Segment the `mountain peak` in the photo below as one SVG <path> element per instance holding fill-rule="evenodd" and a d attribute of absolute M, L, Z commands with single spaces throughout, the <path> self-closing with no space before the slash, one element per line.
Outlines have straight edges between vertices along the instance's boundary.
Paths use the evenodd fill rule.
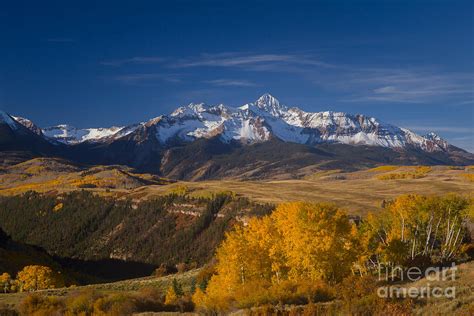
<path fill-rule="evenodd" d="M 2 123 L 7 124 L 10 128 L 15 129 L 19 128 L 15 120 L 7 113 L 1 110 L 0 111 L 0 123 Z"/>
<path fill-rule="evenodd" d="M 274 97 L 270 94 L 269 93 L 265 93 L 255 102 L 255 106 L 264 111 L 274 116 L 281 116 L 285 111 L 286 113 L 287 109 L 284 105 L 280 104 L 279 100 Z"/>
<path fill-rule="evenodd" d="M 289 108 L 281 103 L 269 93 L 265 93 L 255 101 L 236 108 L 226 106 L 222 104 L 210 106 L 203 103 L 192 103 L 178 108 L 169 115 L 163 115 L 143 123 L 134 124 L 126 127 L 96 128 L 79 129 L 66 125 L 60 125 L 39 130 L 36 134 L 45 136 L 49 140 L 54 140 L 69 144 L 74 144 L 86 141 L 91 142 L 103 142 L 119 138 L 134 132 L 142 133 L 140 126 L 157 126 L 151 132 L 159 134 L 160 142 L 165 143 L 169 139 L 177 138 L 186 141 L 191 141 L 198 138 L 218 137 L 225 142 L 233 140 L 249 143 L 266 141 L 273 138 L 288 142 L 311 145 L 323 143 L 338 143 L 354 145 L 379 146 L 393 148 L 403 148 L 409 146 L 413 146 L 429 152 L 440 151 L 448 151 L 452 146 L 432 131 L 424 137 L 406 129 L 382 122 L 372 117 L 359 114 L 355 115 L 339 112 L 330 111 L 320 112 L 306 112 L 298 108 Z M 0 111 L 0 123 L 9 125 L 13 129 L 24 126 L 34 131 L 34 125 L 26 119 L 15 118 L 5 113 Z"/>
<path fill-rule="evenodd" d="M 427 140 L 435 144 L 439 147 L 443 149 L 443 150 L 447 150 L 449 147 L 449 143 L 444 139 L 434 132 L 429 132 L 423 137 Z"/>
<path fill-rule="evenodd" d="M 184 117 L 189 116 L 187 117 L 192 117 L 198 114 L 207 110 L 208 106 L 204 103 L 191 103 L 186 106 L 182 106 L 178 108 L 171 113 L 171 116 L 176 117 Z"/>
<path fill-rule="evenodd" d="M 431 140 L 436 140 L 438 141 L 443 140 L 439 135 L 432 131 L 428 133 L 424 136 L 424 137 Z"/>
<path fill-rule="evenodd" d="M 257 105 L 269 105 L 275 107 L 279 107 L 280 105 L 280 104 L 279 100 L 275 98 L 275 97 L 268 93 L 264 93 L 261 97 L 260 96 L 256 102 Z"/>
<path fill-rule="evenodd" d="M 28 129 L 34 133 L 40 136 L 44 135 L 43 134 L 41 128 L 40 128 L 34 123 L 30 120 L 22 117 L 15 116 L 11 116 L 14 120 Z"/>

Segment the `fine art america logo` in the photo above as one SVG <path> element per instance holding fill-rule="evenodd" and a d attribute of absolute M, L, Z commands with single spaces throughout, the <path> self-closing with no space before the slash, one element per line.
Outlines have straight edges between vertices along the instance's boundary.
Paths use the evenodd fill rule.
<path fill-rule="evenodd" d="M 384 281 L 388 283 L 386 286 L 378 287 L 377 292 L 378 296 L 384 298 L 437 298 L 441 297 L 452 298 L 456 297 L 456 286 L 445 286 L 449 284 L 444 282 L 455 281 L 457 268 L 454 261 L 450 267 L 430 267 L 423 271 L 423 270 L 417 267 L 403 268 L 399 266 L 384 265 L 380 265 L 378 273 L 379 281 Z M 403 283 L 408 281 L 413 282 L 419 281 L 424 278 L 426 279 L 417 285 L 390 285 L 390 283 Z"/>

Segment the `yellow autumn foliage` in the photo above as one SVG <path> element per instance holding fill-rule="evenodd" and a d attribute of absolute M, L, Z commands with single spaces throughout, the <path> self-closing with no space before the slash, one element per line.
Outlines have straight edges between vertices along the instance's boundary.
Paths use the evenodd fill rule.
<path fill-rule="evenodd" d="M 466 233 L 465 221 L 473 214 L 472 201 L 461 196 L 450 194 L 443 196 L 427 196 L 411 194 L 413 195 L 403 195 L 388 203 L 383 211 L 376 214 L 369 213 L 360 230 L 361 234 L 361 241 L 364 245 L 364 248 L 368 254 L 375 254 L 384 262 L 391 262 L 402 265 L 418 257 L 430 258 L 430 260 L 441 261 L 454 260 L 459 251 L 462 240 L 461 236 Z"/>
<path fill-rule="evenodd" d="M 11 284 L 12 280 L 11 275 L 5 272 L 0 275 L 0 293 L 6 293 L 11 290 L 10 289 Z"/>
<path fill-rule="evenodd" d="M 399 168 L 400 168 L 400 166 L 386 165 L 382 166 L 380 166 L 367 170 L 370 172 L 380 172 L 393 171 Z"/>
<path fill-rule="evenodd" d="M 175 305 L 178 301 L 178 296 L 173 286 L 170 286 L 167 291 L 166 293 L 165 300 L 165 305 Z"/>
<path fill-rule="evenodd" d="M 63 203 L 58 203 L 53 209 L 54 212 L 56 212 L 60 211 L 63 207 L 64 206 Z"/>
<path fill-rule="evenodd" d="M 474 174 L 470 173 L 466 173 L 468 174 L 461 174 L 460 176 L 471 182 L 474 182 Z"/>
<path fill-rule="evenodd" d="M 65 285 L 60 274 L 55 272 L 50 268 L 45 266 L 35 265 L 31 265 L 23 268 L 17 275 L 16 279 L 20 287 L 20 291 L 33 291 L 43 289 L 55 288 L 60 287 Z"/>
<path fill-rule="evenodd" d="M 415 179 L 424 178 L 432 169 L 431 167 L 427 166 L 418 166 L 412 170 L 404 172 L 393 173 L 383 174 L 377 176 L 377 179 L 382 180 L 388 180 L 409 179 Z"/>
<path fill-rule="evenodd" d="M 216 273 L 209 282 L 205 296 L 197 294 L 193 302 L 198 306 L 217 311 L 226 311 L 233 305 L 240 307 L 252 306 L 258 302 L 277 302 L 293 296 L 291 288 L 300 296 L 306 296 L 304 288 L 309 291 L 310 287 L 300 287 L 306 282 L 318 283 L 322 281 L 329 282 L 338 281 L 350 273 L 351 266 L 357 259 L 358 246 L 356 229 L 345 213 L 332 204 L 292 202 L 280 205 L 271 215 L 260 218 L 252 218 L 246 226 L 240 226 L 228 234 L 217 251 L 217 260 Z"/>

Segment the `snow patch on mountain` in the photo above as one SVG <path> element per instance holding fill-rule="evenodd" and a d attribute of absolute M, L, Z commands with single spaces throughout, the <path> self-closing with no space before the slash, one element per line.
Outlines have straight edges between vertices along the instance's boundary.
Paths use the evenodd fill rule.
<path fill-rule="evenodd" d="M 94 128 L 78 129 L 72 126 L 66 125 L 65 124 L 46 128 L 42 130 L 45 136 L 57 141 L 68 144 L 74 144 L 83 142 L 88 141 L 98 141 L 109 137 L 115 134 L 120 131 L 124 127 L 98 128 Z"/>
<path fill-rule="evenodd" d="M 41 128 L 40 128 L 30 120 L 25 118 L 16 116 L 12 116 L 13 119 L 17 122 L 25 127 L 34 133 L 40 136 L 44 135 L 43 134 Z"/>
<path fill-rule="evenodd" d="M 398 127 L 381 121 L 373 117 L 358 114 L 354 115 L 341 112 L 326 111 L 320 112 L 306 112 L 297 107 L 288 107 L 280 103 L 275 97 L 267 93 L 255 101 L 236 108 L 221 104 L 212 106 L 204 103 L 191 103 L 186 106 L 182 106 L 173 111 L 168 115 L 162 115 L 145 122 L 122 127 L 77 129 L 68 125 L 59 125 L 43 129 L 42 133 L 49 139 L 68 144 L 75 144 L 83 142 L 105 142 L 114 140 L 137 132 L 135 139 L 140 139 L 139 135 L 150 135 L 164 145 L 173 140 L 190 141 L 201 138 L 219 137 L 223 142 L 238 141 L 247 144 L 267 141 L 273 138 L 279 139 L 283 141 L 311 145 L 322 143 L 338 143 L 355 145 L 378 146 L 392 148 L 400 148 L 413 147 L 429 152 L 440 151 L 446 151 L 453 147 L 435 133 L 430 133 L 424 136 L 419 135 L 407 129 Z M 8 124 L 13 128 L 17 128 L 16 123 L 8 114 L 0 112 L 0 120 Z M 27 119 L 17 118 L 19 122 L 31 130 L 34 129 L 34 124 Z M 146 134 L 149 128 L 152 134 Z"/>
<path fill-rule="evenodd" d="M 423 137 L 408 130 L 380 121 L 375 118 L 362 115 L 353 115 L 341 112 L 326 111 L 313 113 L 304 111 L 296 107 L 290 108 L 282 104 L 274 97 L 269 94 L 264 94 L 254 102 L 235 108 L 220 104 L 216 106 L 210 106 L 203 103 L 192 103 L 186 106 L 179 107 L 168 116 L 165 115 L 147 122 L 147 126 L 156 125 L 157 130 L 156 136 L 160 143 L 166 144 L 170 139 L 179 139 L 185 141 L 192 141 L 199 138 L 208 138 L 218 136 L 223 142 L 238 141 L 248 144 L 267 141 L 274 138 L 289 142 L 312 145 L 320 143 L 340 143 L 354 145 L 380 146 L 391 148 L 401 148 L 412 146 L 428 151 L 446 150 L 448 145 L 431 135 Z"/>

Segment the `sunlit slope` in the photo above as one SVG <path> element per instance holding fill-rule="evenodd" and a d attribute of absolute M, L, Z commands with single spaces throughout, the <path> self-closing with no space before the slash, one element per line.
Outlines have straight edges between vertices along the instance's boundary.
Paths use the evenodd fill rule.
<path fill-rule="evenodd" d="M 384 200 L 390 199 L 401 194 L 442 194 L 452 192 L 471 196 L 474 191 L 473 179 L 474 167 L 435 166 L 431 167 L 421 166 L 415 167 L 385 166 L 354 172 L 344 172 L 340 169 L 316 171 L 300 179 L 286 180 L 249 181 L 231 180 L 215 180 L 188 182 L 180 181 L 176 182 L 163 179 L 153 175 L 135 173 L 131 168 L 120 166 L 105 166 L 87 167 L 70 163 L 66 160 L 41 158 L 32 160 L 0 170 L 0 194 L 7 195 L 24 193 L 29 190 L 58 193 L 82 189 L 117 197 L 129 197 L 136 200 L 141 200 L 168 193 L 184 186 L 189 190 L 191 195 L 201 195 L 208 196 L 213 192 L 232 191 L 239 195 L 263 202 L 279 203 L 285 201 L 327 201 L 334 202 L 352 212 L 363 214 L 367 211 L 379 208 Z"/>
<path fill-rule="evenodd" d="M 129 195 L 138 199 L 147 198 L 167 192 L 178 186 L 186 185 L 193 195 L 204 195 L 225 190 L 231 191 L 258 201 L 277 203 L 287 201 L 325 201 L 334 202 L 352 212 L 363 214 L 367 211 L 380 208 L 383 201 L 390 199 L 402 194 L 443 194 L 451 192 L 473 197 L 474 183 L 467 176 L 473 173 L 473 169 L 441 166 L 428 168 L 419 171 L 418 167 L 391 167 L 346 173 L 335 170 L 318 172 L 304 179 L 298 180 L 252 181 L 221 181 L 181 182 L 164 186 L 150 186 L 138 188 L 130 191 Z M 387 175 L 396 174 L 417 174 L 417 177 L 409 177 L 391 180 Z"/>

